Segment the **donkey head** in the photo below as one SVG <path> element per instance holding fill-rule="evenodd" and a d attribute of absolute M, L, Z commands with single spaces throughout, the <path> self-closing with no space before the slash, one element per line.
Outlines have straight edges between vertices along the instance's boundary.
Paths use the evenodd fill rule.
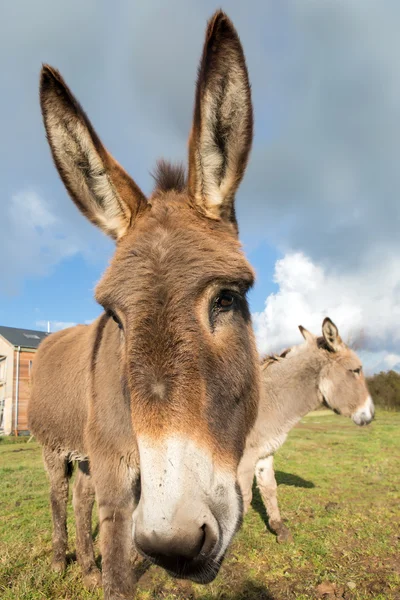
<path fill-rule="evenodd" d="M 323 366 L 321 370 L 318 384 L 319 392 L 324 403 L 330 408 L 339 414 L 350 416 L 357 425 L 364 425 L 370 423 L 374 416 L 374 405 L 369 393 L 360 360 L 355 353 L 342 340 L 336 326 L 329 318 L 325 318 L 322 325 L 322 337 L 317 338 L 304 328 L 300 326 L 300 331 L 307 342 L 318 346 L 318 351 L 324 353 Z"/>
<path fill-rule="evenodd" d="M 120 336 L 120 362 L 124 377 L 124 389 L 130 401 L 132 423 L 139 452 L 141 496 L 133 517 L 133 536 L 139 551 L 174 574 L 204 582 L 213 579 L 241 519 L 242 509 L 236 474 L 246 437 L 256 417 L 259 394 L 259 369 L 246 295 L 255 278 L 238 242 L 234 205 L 234 196 L 245 170 L 252 140 L 252 108 L 248 76 L 241 43 L 233 25 L 224 13 L 218 11 L 208 24 L 197 84 L 193 123 L 189 145 L 188 179 L 182 170 L 160 163 L 156 177 L 156 188 L 148 199 L 101 143 L 89 121 L 57 71 L 44 65 L 41 77 L 41 104 L 46 130 L 56 167 L 73 201 L 88 218 L 116 240 L 116 252 L 95 293 L 109 318 L 108 327 L 115 327 L 115 334 Z"/>

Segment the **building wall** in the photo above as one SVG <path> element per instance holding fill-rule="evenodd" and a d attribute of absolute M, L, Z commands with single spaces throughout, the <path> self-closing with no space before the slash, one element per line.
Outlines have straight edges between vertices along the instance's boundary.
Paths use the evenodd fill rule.
<path fill-rule="evenodd" d="M 14 391 L 13 414 L 13 430 L 16 434 L 15 428 L 16 408 L 16 394 L 17 364 L 19 359 L 18 392 L 18 420 L 17 429 L 18 433 L 28 433 L 28 426 L 27 411 L 30 394 L 30 388 L 31 366 L 35 356 L 35 350 L 22 349 L 20 353 L 15 349 L 14 356 Z"/>
<path fill-rule="evenodd" d="M 7 342 L 0 336 L 0 356 L 6 356 L 5 375 L 5 383 L 0 384 L 0 400 L 4 402 L 3 429 L 4 433 L 8 435 L 12 433 L 13 429 L 12 417 L 13 411 L 13 394 L 14 390 L 13 386 L 14 372 L 14 349 L 12 345 Z"/>

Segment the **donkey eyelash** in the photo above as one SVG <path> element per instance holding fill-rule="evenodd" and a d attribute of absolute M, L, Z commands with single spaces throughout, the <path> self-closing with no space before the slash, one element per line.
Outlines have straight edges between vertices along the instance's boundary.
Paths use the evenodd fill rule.
<path fill-rule="evenodd" d="M 114 311 L 113 311 L 110 309 L 106 309 L 106 314 L 107 314 L 109 318 L 113 319 L 113 320 L 118 326 L 120 330 L 123 330 L 123 326 L 121 321 Z"/>

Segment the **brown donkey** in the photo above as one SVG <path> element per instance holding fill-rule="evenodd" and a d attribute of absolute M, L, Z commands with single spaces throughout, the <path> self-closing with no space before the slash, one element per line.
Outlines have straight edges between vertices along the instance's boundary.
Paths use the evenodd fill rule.
<path fill-rule="evenodd" d="M 40 96 L 44 122 L 55 165 L 73 201 L 88 218 L 116 240 L 116 252 L 94 295 L 105 311 L 92 325 L 76 327 L 51 335 L 38 350 L 29 411 L 30 430 L 44 447 L 44 460 L 50 478 L 53 521 L 54 567 L 61 572 L 65 567 L 67 542 L 66 510 L 71 460 L 80 461 L 73 499 L 77 529 L 77 557 L 89 586 L 99 581 L 91 539 L 91 514 L 95 492 L 99 507 L 103 586 L 106 599 L 130 598 L 135 587 L 129 556 L 133 542 L 141 553 L 174 575 L 205 583 L 215 577 L 228 546 L 242 519 L 242 502 L 236 471 L 248 436 L 258 411 L 260 368 L 245 294 L 253 282 L 253 272 L 245 259 L 237 238 L 234 197 L 246 167 L 252 140 L 252 108 L 247 69 L 239 37 L 227 16 L 218 11 L 209 23 L 197 83 L 193 125 L 190 138 L 187 183 L 183 171 L 162 162 L 157 169 L 155 190 L 148 199 L 101 143 L 90 122 L 56 69 L 44 65 L 41 75 Z"/>
<path fill-rule="evenodd" d="M 322 337 L 317 338 L 300 325 L 300 329 L 306 343 L 287 350 L 280 356 L 267 357 L 262 365 L 263 377 L 263 393 L 256 422 L 247 442 L 246 450 L 239 467 L 239 480 L 244 498 L 245 512 L 249 508 L 252 497 L 252 484 L 255 471 L 258 487 L 267 510 L 270 528 L 277 534 L 277 541 L 282 542 L 290 540 L 291 534 L 281 519 L 277 498 L 277 484 L 275 478 L 273 464 L 273 453 L 281 447 L 289 432 L 300 419 L 323 402 L 335 412 L 352 418 L 357 425 L 366 425 L 374 418 L 374 406 L 363 373 L 360 359 L 340 338 L 337 326 L 327 317 L 322 324 Z"/>

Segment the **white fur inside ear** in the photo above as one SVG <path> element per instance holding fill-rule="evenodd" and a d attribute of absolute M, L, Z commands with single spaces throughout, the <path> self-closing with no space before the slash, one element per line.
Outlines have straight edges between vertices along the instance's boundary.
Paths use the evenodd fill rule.
<path fill-rule="evenodd" d="M 241 115 L 243 108 L 238 105 L 238 99 L 246 91 L 242 89 L 243 85 L 238 77 L 232 77 L 228 84 L 223 101 L 218 106 L 218 98 L 208 89 L 204 97 L 203 108 L 203 125 L 200 137 L 200 161 L 202 169 L 202 175 L 204 200 L 207 209 L 211 210 L 222 205 L 225 201 L 230 199 L 230 191 L 234 188 L 236 180 L 236 170 L 238 165 L 245 119 L 245 115 Z M 226 141 L 225 156 L 215 141 L 215 130 L 219 127 L 224 127 L 224 123 L 228 123 L 233 120 L 234 130 Z M 219 175 L 224 167 L 224 174 L 221 180 Z M 235 113 L 235 121 L 231 118 Z M 217 122 L 218 117 L 223 123 Z"/>
<path fill-rule="evenodd" d="M 342 341 L 339 335 L 338 329 L 335 324 L 331 321 L 327 319 L 323 324 L 322 331 L 324 337 L 326 342 L 330 348 L 334 351 L 338 351 L 342 345 Z"/>
<path fill-rule="evenodd" d="M 195 195 L 197 203 L 210 217 L 220 218 L 222 214 L 229 214 L 237 187 L 242 177 L 251 143 L 252 110 L 247 75 L 242 63 L 227 50 L 226 64 L 217 65 L 218 70 L 207 83 L 201 101 L 201 125 L 194 153 L 196 174 Z"/>
<path fill-rule="evenodd" d="M 92 220 L 107 233 L 118 239 L 124 235 L 129 225 L 130 213 L 128 206 L 122 201 L 107 172 L 104 164 L 96 149 L 89 132 L 85 125 L 75 118 L 66 117 L 62 118 L 53 113 L 47 113 L 47 123 L 50 142 L 62 173 L 74 195 Z"/>

